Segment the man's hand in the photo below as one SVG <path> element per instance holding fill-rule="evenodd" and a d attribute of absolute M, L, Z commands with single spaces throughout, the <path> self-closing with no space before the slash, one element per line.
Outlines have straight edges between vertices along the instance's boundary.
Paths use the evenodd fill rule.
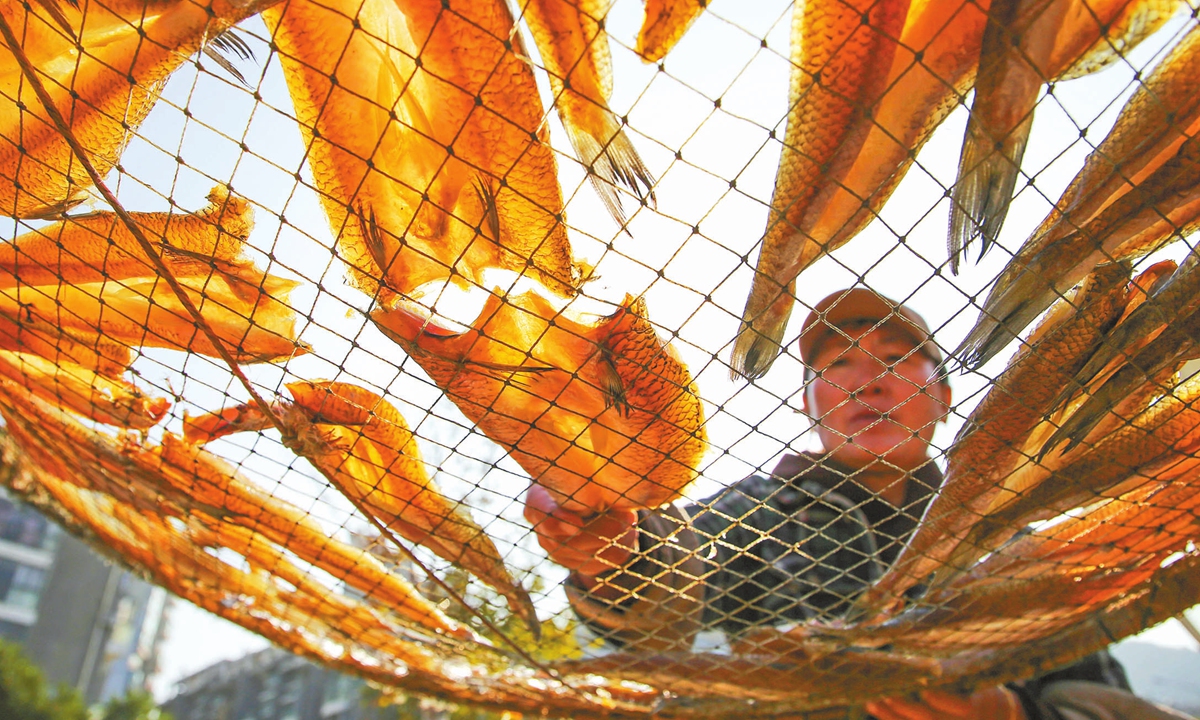
<path fill-rule="evenodd" d="M 554 562 L 588 579 L 607 570 L 626 564 L 637 549 L 637 517 L 634 511 L 611 511 L 585 519 L 577 514 L 563 510 L 543 487 L 533 484 L 527 494 L 524 514 L 536 533 L 540 544 Z"/>
<path fill-rule="evenodd" d="M 921 691 L 919 700 L 896 698 L 888 698 L 866 703 L 867 712 L 879 720 L 1027 720 L 1022 704 L 1014 692 L 1004 687 L 994 687 L 966 696 L 941 692 Z"/>

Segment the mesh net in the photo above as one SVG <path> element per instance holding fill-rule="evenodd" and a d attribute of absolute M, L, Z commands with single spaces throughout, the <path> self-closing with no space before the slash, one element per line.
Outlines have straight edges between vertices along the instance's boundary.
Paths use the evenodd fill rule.
<path fill-rule="evenodd" d="M 1049 671 L 1182 611 L 1198 599 L 1196 411 L 1196 289 L 1188 236 L 1200 216 L 1195 9 L 1180 1 L 714 3 L 408 0 L 78 0 L 4 1 L 0 193 L 9 241 L 0 248 L 0 392 L 4 483 L 112 557 L 190 601 L 298 653 L 391 687 L 502 709 L 563 715 L 760 716 L 829 712 L 922 687 L 968 689 Z M 857 284 L 904 303 L 848 320 L 820 299 Z M 590 568 L 570 577 L 541 547 L 566 531 L 573 540 L 551 553 Z M 639 529 L 632 557 L 623 531 L 635 512 Z M 543 510 L 522 512 L 531 478 Z"/>

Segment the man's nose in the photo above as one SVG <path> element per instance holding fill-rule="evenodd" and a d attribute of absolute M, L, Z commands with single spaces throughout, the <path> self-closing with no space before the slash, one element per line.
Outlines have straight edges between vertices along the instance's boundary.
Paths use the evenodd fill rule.
<path fill-rule="evenodd" d="M 855 374 L 854 381 L 851 387 L 855 395 L 881 394 L 886 391 L 886 381 L 889 371 L 885 364 L 873 358 L 867 358 L 855 365 Z"/>

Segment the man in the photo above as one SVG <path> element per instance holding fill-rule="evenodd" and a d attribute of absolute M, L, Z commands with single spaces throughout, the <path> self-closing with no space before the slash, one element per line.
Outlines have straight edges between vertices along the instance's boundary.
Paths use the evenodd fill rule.
<path fill-rule="evenodd" d="M 818 303 L 803 325 L 798 348 L 805 367 L 804 409 L 813 421 L 824 452 L 785 455 L 769 476 L 753 475 L 703 503 L 684 509 L 669 507 L 658 513 L 611 512 L 585 520 L 559 508 L 545 491 L 534 485 L 526 500 L 526 515 L 551 559 L 572 571 L 566 590 L 580 618 L 612 643 L 652 651 L 688 649 L 700 627 L 722 629 L 733 638 L 749 627 L 835 617 L 895 560 L 943 478 L 930 457 L 932 433 L 948 412 L 952 392 L 942 370 L 942 356 L 918 314 L 863 287 L 834 293 Z M 1052 678 L 983 690 L 966 697 L 936 692 L 868 703 L 867 710 L 879 720 L 1101 718 L 1105 715 L 1069 715 L 1070 699 L 1054 711 L 1049 687 L 1109 693 L 1105 685 L 1128 689 L 1122 669 L 1104 652 Z M 1085 681 L 1060 685 L 1055 680 Z"/>

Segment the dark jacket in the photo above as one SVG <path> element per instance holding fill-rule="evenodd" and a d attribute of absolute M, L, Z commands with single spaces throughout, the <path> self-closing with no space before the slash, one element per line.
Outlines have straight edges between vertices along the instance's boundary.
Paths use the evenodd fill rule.
<path fill-rule="evenodd" d="M 855 481 L 854 474 L 818 455 L 786 455 L 769 476 L 753 475 L 701 503 L 640 516 L 639 553 L 630 565 L 599 576 L 599 582 L 621 588 L 620 601 L 601 601 L 581 591 L 577 582 L 568 581 L 568 596 L 582 620 L 612 644 L 651 651 L 688 649 L 698 629 L 721 629 L 735 637 L 749 627 L 836 617 L 846 610 L 848 603 L 884 572 L 912 534 L 943 476 L 932 461 L 910 476 L 903 505 L 897 509 Z M 1030 718 L 1055 718 L 1054 712 L 1037 700 L 1044 685 L 1053 680 L 1087 680 L 1129 689 L 1122 668 L 1105 652 L 1018 687 Z"/>

